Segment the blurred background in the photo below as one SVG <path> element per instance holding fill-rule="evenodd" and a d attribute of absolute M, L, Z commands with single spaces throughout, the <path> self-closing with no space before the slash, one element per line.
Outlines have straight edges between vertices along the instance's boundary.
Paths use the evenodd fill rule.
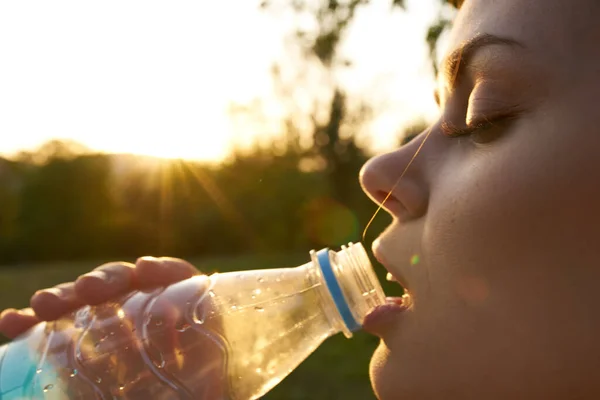
<path fill-rule="evenodd" d="M 0 308 L 26 306 L 33 291 L 72 279 L 104 262 L 115 260 L 134 261 L 139 255 L 166 255 L 190 259 L 204 272 L 294 266 L 308 261 L 308 251 L 357 241 L 377 208 L 358 187 L 358 170 L 370 156 L 399 147 L 437 116 L 433 95 L 437 63 L 455 10 L 449 0 L 315 0 L 176 2 L 106 0 L 98 3 L 57 0 L 28 2 L 8 1 L 0 3 L 0 214 Z M 336 336 L 326 343 L 264 399 L 373 399 L 368 377 L 368 362 L 378 340 L 361 333 L 351 340 Z M 380 213 L 367 233 L 366 246 L 392 219 Z M 383 283 L 391 294 L 400 289 Z M 376 266 L 383 280 L 384 268 Z"/>

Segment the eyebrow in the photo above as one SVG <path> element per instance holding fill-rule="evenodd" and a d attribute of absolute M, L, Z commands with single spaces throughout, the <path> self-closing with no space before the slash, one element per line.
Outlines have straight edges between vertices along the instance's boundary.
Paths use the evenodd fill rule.
<path fill-rule="evenodd" d="M 477 52 L 486 47 L 494 45 L 502 45 L 512 47 L 525 48 L 526 46 L 520 42 L 510 38 L 505 38 L 489 34 L 482 34 L 466 41 L 457 49 L 452 52 L 444 61 L 442 72 L 452 91 L 457 85 L 460 77 L 468 66 L 472 61 Z"/>

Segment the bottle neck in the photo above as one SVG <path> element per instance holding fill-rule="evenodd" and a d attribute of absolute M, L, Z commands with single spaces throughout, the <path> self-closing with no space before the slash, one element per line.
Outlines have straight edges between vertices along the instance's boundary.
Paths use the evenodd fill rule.
<path fill-rule="evenodd" d="M 328 249 L 324 249 L 318 252 L 311 252 L 312 264 L 318 277 L 325 287 L 324 295 L 326 303 L 323 309 L 327 310 L 333 325 L 344 333 L 346 337 L 351 337 L 352 333 L 360 329 L 367 313 L 375 307 L 385 303 L 385 295 L 375 274 L 365 249 L 360 243 L 356 244 L 351 244 L 342 247 L 341 251 L 335 252 Z"/>

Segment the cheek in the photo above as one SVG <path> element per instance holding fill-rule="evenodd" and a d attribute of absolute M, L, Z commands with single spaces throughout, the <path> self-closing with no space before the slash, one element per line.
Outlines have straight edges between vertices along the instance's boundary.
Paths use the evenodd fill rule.
<path fill-rule="evenodd" d="M 596 244 L 600 238 L 600 213 L 594 212 L 600 201 L 600 167 L 597 154 L 598 145 L 596 137 L 586 133 L 567 135 L 557 126 L 540 131 L 530 128 L 512 132 L 511 136 L 490 146 L 488 150 L 472 149 L 461 158 L 450 159 L 443 169 L 452 173 L 442 174 L 432 194 L 423 242 L 430 261 L 429 278 L 432 306 L 441 316 L 457 309 L 457 330 L 477 332 L 465 348 L 474 348 L 475 338 L 483 339 L 476 353 L 488 351 L 551 377 L 551 366 L 559 371 L 562 361 L 575 354 L 583 358 L 585 353 L 579 343 L 594 347 L 589 331 L 582 332 L 586 319 L 573 311 L 589 307 L 592 290 L 585 282 L 598 282 L 596 263 L 600 253 Z M 507 362 L 505 374 L 511 370 Z"/>
<path fill-rule="evenodd" d="M 514 268 L 515 273 L 523 272 L 519 265 L 544 263 L 549 268 L 577 258 L 597 256 L 595 246 L 589 246 L 590 239 L 599 237 L 600 213 L 593 212 L 600 202 L 600 162 L 597 154 L 599 146 L 597 136 L 584 132 L 580 134 L 567 134 L 556 126 L 543 130 L 540 122 L 531 126 L 523 126 L 487 149 L 465 148 L 461 155 L 450 159 L 437 179 L 437 190 L 432 191 L 425 235 L 429 253 L 435 260 L 453 266 L 443 272 L 447 275 L 459 273 L 476 276 L 486 271 L 488 264 L 501 265 L 504 270 Z"/>

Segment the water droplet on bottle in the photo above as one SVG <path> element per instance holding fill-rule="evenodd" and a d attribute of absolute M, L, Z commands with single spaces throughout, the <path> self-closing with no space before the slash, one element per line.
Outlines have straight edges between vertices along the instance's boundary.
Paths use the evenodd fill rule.
<path fill-rule="evenodd" d="M 119 319 L 123 319 L 125 316 L 124 310 L 120 309 L 117 311 L 117 315 Z"/>
<path fill-rule="evenodd" d="M 166 363 L 164 359 L 160 353 L 159 355 L 159 359 L 155 360 L 154 361 L 155 366 L 158 368 L 165 368 L 163 367 L 167 364 Z"/>
<path fill-rule="evenodd" d="M 144 320 L 144 325 L 149 325 L 152 319 L 152 314 L 148 314 L 148 316 L 147 314 Z"/>
<path fill-rule="evenodd" d="M 260 283 L 263 283 L 265 281 L 263 277 L 260 277 L 256 280 Z"/>
<path fill-rule="evenodd" d="M 256 371 L 256 373 L 261 374 L 262 372 L 262 368 L 257 368 Z"/>
<path fill-rule="evenodd" d="M 209 290 L 208 293 L 210 297 L 215 297 L 216 295 L 214 291 L 213 290 Z"/>
<path fill-rule="evenodd" d="M 262 293 L 261 289 L 255 289 L 253 292 L 254 295 L 260 295 Z"/>
<path fill-rule="evenodd" d="M 264 312 L 264 308 L 262 307 L 257 306 L 253 308 L 258 312 Z"/>
<path fill-rule="evenodd" d="M 36 370 L 36 374 L 39 374 L 43 371 L 41 370 L 43 369 L 39 368 L 37 369 Z"/>
<path fill-rule="evenodd" d="M 74 377 L 78 374 L 78 370 L 77 369 L 73 369 L 70 374 L 70 377 Z"/>
<path fill-rule="evenodd" d="M 158 319 L 155 321 L 155 325 L 157 326 L 161 326 L 163 323 L 164 322 L 160 319 Z"/>
<path fill-rule="evenodd" d="M 235 311 L 235 309 L 236 311 L 238 307 L 236 305 L 232 305 L 231 308 L 231 310 Z"/>
<path fill-rule="evenodd" d="M 50 384 L 46 385 L 43 389 L 44 392 L 47 392 L 53 388 L 54 386 L 53 384 Z"/>
<path fill-rule="evenodd" d="M 74 320 L 74 324 L 75 328 L 83 329 L 88 327 L 90 324 L 92 320 L 92 315 L 91 308 L 89 305 L 80 309 L 76 312 Z"/>
<path fill-rule="evenodd" d="M 125 384 L 119 384 L 118 389 L 119 391 L 123 391 L 125 388 Z"/>
<path fill-rule="evenodd" d="M 104 340 L 102 339 L 99 340 L 101 341 L 96 342 L 94 346 L 95 349 L 98 350 Z"/>
<path fill-rule="evenodd" d="M 205 318 L 207 310 L 204 304 L 203 303 L 199 303 L 193 311 L 192 319 L 195 324 L 202 324 L 205 322 Z M 185 320 L 180 322 L 182 322 L 182 323 L 186 322 Z"/>
<path fill-rule="evenodd" d="M 96 383 L 100 383 L 102 382 L 102 378 L 100 377 L 96 377 L 95 381 Z"/>
<path fill-rule="evenodd" d="M 149 344 L 146 348 L 147 353 L 150 359 L 154 365 L 158 368 L 163 368 L 166 364 L 163 355 L 160 350 L 160 349 L 155 346 L 151 344 Z"/>
<path fill-rule="evenodd" d="M 184 321 L 182 321 L 176 326 L 176 330 L 180 332 L 184 332 L 188 330 L 191 326 L 190 324 Z M 202 322 L 204 321 L 200 322 L 198 323 L 204 323 Z"/>

